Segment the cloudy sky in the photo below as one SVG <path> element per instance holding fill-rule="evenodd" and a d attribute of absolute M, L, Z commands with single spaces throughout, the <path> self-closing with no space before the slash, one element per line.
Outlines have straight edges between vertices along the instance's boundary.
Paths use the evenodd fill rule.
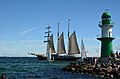
<path fill-rule="evenodd" d="M 99 56 L 100 50 L 100 43 L 101 42 L 96 39 L 101 33 L 100 29 L 98 26 L 99 21 L 101 20 L 101 16 L 103 12 L 107 9 L 109 9 L 109 13 L 111 14 L 112 18 L 112 20 L 115 24 L 113 28 L 113 35 L 116 39 L 113 42 L 114 49 L 115 51 L 120 50 L 120 8 L 119 10 L 120 5 L 120 1 L 118 0 L 68 0 L 0 0 L 0 56 L 31 56 L 27 54 L 29 53 L 27 52 L 33 52 L 41 54 L 46 52 L 46 45 L 43 41 L 47 39 L 45 37 L 44 39 L 46 29 L 45 28 L 49 25 L 52 27 L 51 30 L 54 35 L 54 39 L 55 45 L 56 48 L 57 40 L 57 27 L 58 21 L 60 24 L 60 33 L 64 32 L 66 48 L 67 50 L 67 31 L 68 19 L 70 19 L 70 35 L 75 29 L 77 36 L 77 38 L 79 46 L 80 47 L 81 38 L 85 39 L 84 40 L 85 46 L 88 51 L 90 52 L 86 53 L 90 56 Z"/>

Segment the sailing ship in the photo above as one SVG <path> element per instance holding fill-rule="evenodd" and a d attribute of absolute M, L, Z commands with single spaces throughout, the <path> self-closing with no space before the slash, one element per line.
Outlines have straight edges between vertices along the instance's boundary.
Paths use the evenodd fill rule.
<path fill-rule="evenodd" d="M 75 30 L 68 39 L 69 46 L 68 47 L 68 53 L 66 53 L 65 45 L 64 40 L 64 35 L 63 31 L 62 33 L 58 38 L 57 53 L 55 53 L 55 49 L 54 45 L 53 34 L 50 36 L 49 41 L 47 44 L 47 53 L 48 54 L 50 53 L 51 57 L 50 58 L 51 60 L 60 61 L 75 61 L 79 59 L 81 57 L 76 56 L 76 54 L 80 54 L 80 51 L 78 45 Z M 48 56 L 49 55 L 46 56 L 42 55 L 36 55 L 39 61 L 40 60 L 47 60 L 47 58 Z"/>
<path fill-rule="evenodd" d="M 81 58 L 77 60 L 77 62 L 82 63 L 84 63 L 85 61 L 83 60 L 87 58 L 86 51 L 84 44 L 83 39 L 81 39 Z"/>
<path fill-rule="evenodd" d="M 84 44 L 83 39 L 81 39 L 81 58 L 83 59 L 87 57 L 86 52 L 86 50 Z"/>
<path fill-rule="evenodd" d="M 57 42 L 57 52 L 55 52 L 55 50 L 53 38 L 53 33 L 50 37 L 50 31 L 51 33 L 50 28 L 52 28 L 48 26 L 46 29 L 48 29 L 48 31 L 44 33 L 47 33 L 48 35 L 44 37 L 47 37 L 47 41 L 43 41 L 46 42 L 47 42 L 47 49 L 46 56 L 38 55 L 36 55 L 39 61 L 40 60 L 47 60 L 48 58 L 48 60 L 63 61 L 75 61 L 81 58 L 80 55 L 80 51 L 77 41 L 76 32 L 74 31 L 71 35 L 70 37 L 69 34 L 69 29 L 70 23 L 68 23 L 68 51 L 66 52 L 64 40 L 64 35 L 63 31 L 62 33 L 59 37 L 59 22 L 58 25 L 58 30 L 57 39 L 58 37 Z M 81 50 L 84 51 L 85 51 L 83 41 L 82 40 L 82 44 L 83 46 L 81 46 Z M 81 54 L 81 56 L 83 56 L 86 54 Z"/>
<path fill-rule="evenodd" d="M 76 35 L 75 31 L 74 31 L 71 36 L 70 36 L 68 40 L 69 42 L 68 41 L 69 44 L 68 49 L 68 53 L 66 53 L 64 41 L 64 37 L 63 32 L 58 39 L 58 45 L 57 56 L 53 58 L 55 59 L 53 60 L 66 61 L 75 61 L 79 59 L 80 57 L 75 56 L 75 54 L 80 54 L 80 52 L 77 42 Z M 65 55 L 60 55 L 63 54 Z"/>
<path fill-rule="evenodd" d="M 57 54 L 58 55 L 54 56 L 54 60 L 68 61 L 75 61 L 79 59 L 81 57 L 77 56 L 76 57 L 76 53 L 77 55 L 81 53 L 80 52 L 78 45 L 75 31 L 70 35 L 72 36 L 69 36 L 69 32 L 70 22 L 70 18 L 68 21 L 68 52 L 66 53 L 65 45 L 64 40 L 64 33 L 61 34 L 59 38 L 59 22 L 58 25 L 58 43 L 57 47 L 58 45 L 57 50 Z M 62 54 L 64 55 L 61 55 Z"/>

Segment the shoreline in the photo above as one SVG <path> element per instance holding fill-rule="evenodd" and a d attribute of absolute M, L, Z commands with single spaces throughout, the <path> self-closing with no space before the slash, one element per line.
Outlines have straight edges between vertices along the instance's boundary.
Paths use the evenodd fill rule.
<path fill-rule="evenodd" d="M 87 74 L 100 77 L 104 77 L 115 78 L 120 78 L 120 64 L 112 63 L 97 63 L 93 64 L 89 63 L 82 63 L 75 62 L 71 63 L 68 65 L 62 68 L 62 71 L 76 73 L 80 73 Z"/>

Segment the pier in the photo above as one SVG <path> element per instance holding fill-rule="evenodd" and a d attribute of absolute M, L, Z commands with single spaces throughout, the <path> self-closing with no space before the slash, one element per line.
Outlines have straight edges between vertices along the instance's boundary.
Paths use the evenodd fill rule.
<path fill-rule="evenodd" d="M 99 61 L 93 63 L 83 62 L 85 63 L 73 62 L 66 66 L 62 68 L 62 71 L 74 73 L 78 73 L 92 75 L 100 77 L 104 77 L 115 78 L 120 78 L 120 62 L 119 64 L 120 60 L 119 58 L 119 62 L 113 63 L 99 63 Z"/>

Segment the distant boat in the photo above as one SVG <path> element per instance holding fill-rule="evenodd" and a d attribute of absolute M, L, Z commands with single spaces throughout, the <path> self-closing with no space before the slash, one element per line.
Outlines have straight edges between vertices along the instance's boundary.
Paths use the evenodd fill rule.
<path fill-rule="evenodd" d="M 69 38 L 69 44 L 68 53 L 66 53 L 65 45 L 64 40 L 64 33 L 61 34 L 58 39 L 57 53 L 55 53 L 55 50 L 53 38 L 53 34 L 51 35 L 49 41 L 50 41 L 52 42 L 48 43 L 48 49 L 52 49 L 50 50 L 51 54 L 51 59 L 57 61 L 75 61 L 79 59 L 80 57 L 75 56 L 76 54 L 80 54 L 80 52 L 77 42 L 76 35 L 75 30 Z M 47 60 L 47 56 L 41 55 L 36 55 L 39 61 L 40 60 Z"/>
<path fill-rule="evenodd" d="M 81 39 L 81 58 L 77 60 L 77 62 L 84 63 L 84 59 L 87 58 L 86 51 L 84 44 L 83 39 Z"/>
<path fill-rule="evenodd" d="M 64 40 L 64 35 L 63 31 L 62 33 L 59 37 L 59 22 L 58 25 L 58 31 L 57 38 L 58 36 L 57 43 L 57 53 L 55 50 L 53 37 L 53 33 L 50 37 L 50 32 L 52 32 L 48 29 L 50 28 L 52 27 L 49 27 L 45 28 L 49 30 L 47 31 L 49 32 L 44 32 L 48 34 L 49 35 L 44 37 L 47 37 L 47 41 L 44 42 L 47 42 L 47 47 L 46 56 L 38 55 L 36 55 L 39 61 L 40 60 L 47 60 L 48 58 L 48 60 L 63 61 L 75 61 L 81 58 L 82 57 L 85 57 L 86 55 L 84 44 L 82 39 L 81 42 L 81 56 L 80 55 L 80 51 L 77 41 L 76 32 L 74 31 L 71 35 L 70 37 L 69 34 L 69 27 L 70 23 L 68 23 L 68 52 L 66 53 L 65 45 Z"/>
<path fill-rule="evenodd" d="M 76 57 L 75 54 L 80 54 L 79 48 L 77 42 L 76 35 L 75 30 L 69 38 L 68 37 L 69 41 L 68 39 L 69 43 L 68 41 L 69 44 L 68 49 L 68 54 L 66 53 L 64 41 L 64 37 L 63 32 L 58 39 L 58 49 L 57 56 L 54 56 L 54 60 L 65 61 L 75 61 L 79 59 L 81 57 Z M 59 54 L 66 54 L 62 56 L 62 55 Z"/>
<path fill-rule="evenodd" d="M 83 39 L 81 39 L 81 57 L 82 59 L 87 57 L 86 52 L 86 50 L 84 44 Z"/>

